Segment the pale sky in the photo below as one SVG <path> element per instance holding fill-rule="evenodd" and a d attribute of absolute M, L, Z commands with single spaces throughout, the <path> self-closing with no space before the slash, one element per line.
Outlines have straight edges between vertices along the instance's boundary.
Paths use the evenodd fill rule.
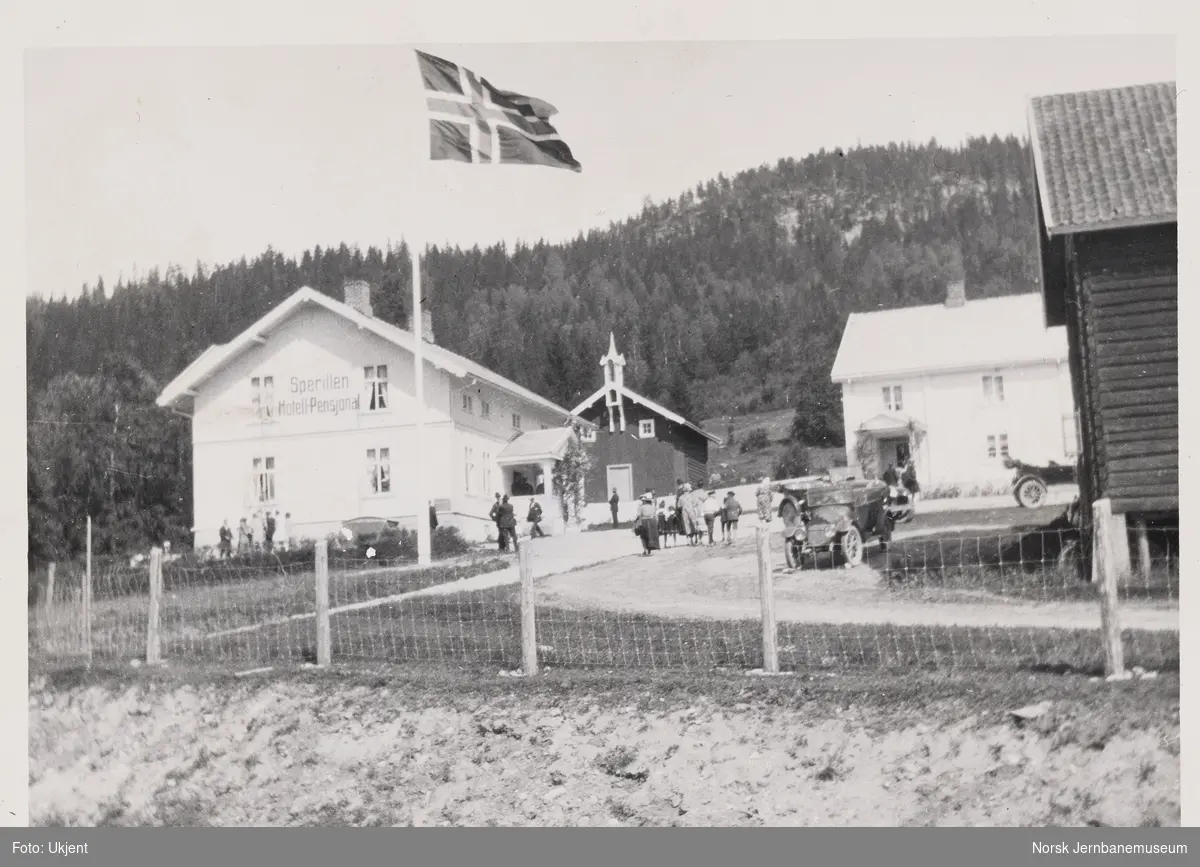
<path fill-rule="evenodd" d="M 82 284 L 179 264 L 190 274 L 198 260 L 210 265 L 257 255 L 269 245 L 291 256 L 317 245 L 382 245 L 404 237 L 462 245 L 564 239 L 637 213 L 646 195 L 659 202 L 716 176 L 824 149 L 906 141 L 957 144 L 970 135 L 1027 135 L 1026 99 L 1033 95 L 1175 79 L 1175 45 L 1172 37 L 1123 36 L 948 40 L 421 45 L 422 49 L 467 66 L 499 87 L 543 98 L 559 108 L 554 123 L 583 166 L 582 174 L 540 167 L 443 164 L 429 162 L 423 95 L 411 46 L 127 49 L 68 49 L 29 53 L 26 63 L 26 132 L 27 294 L 75 295 Z"/>

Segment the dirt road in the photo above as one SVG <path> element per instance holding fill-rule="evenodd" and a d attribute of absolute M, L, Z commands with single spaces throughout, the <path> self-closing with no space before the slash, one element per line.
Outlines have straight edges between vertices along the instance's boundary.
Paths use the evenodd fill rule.
<path fill-rule="evenodd" d="M 760 606 L 753 535 L 746 534 L 732 547 L 699 548 L 681 547 L 664 549 L 647 558 L 632 555 L 577 571 L 551 576 L 540 581 L 539 603 L 567 607 L 594 607 L 660 615 L 730 619 L 759 616 Z M 889 591 L 878 572 L 867 565 L 848 570 L 825 567 L 792 572 L 784 566 L 781 538 L 772 538 L 776 616 L 780 622 L 833 623 L 890 623 L 899 625 L 1100 628 L 1100 606 L 1093 602 L 1031 602 L 979 593 L 962 593 L 954 602 L 921 600 Z M 1179 630 L 1178 606 L 1170 603 L 1129 603 L 1122 605 L 1122 624 L 1126 629 Z"/>

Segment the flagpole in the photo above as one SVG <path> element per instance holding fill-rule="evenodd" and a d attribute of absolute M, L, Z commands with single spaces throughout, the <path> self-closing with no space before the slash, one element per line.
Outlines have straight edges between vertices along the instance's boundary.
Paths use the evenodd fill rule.
<path fill-rule="evenodd" d="M 420 245 L 414 240 L 409 243 L 412 273 L 412 311 L 411 318 L 414 340 L 414 394 L 416 406 L 416 447 L 415 451 L 416 471 L 414 475 L 417 530 L 418 566 L 431 566 L 431 530 L 428 512 L 429 501 L 427 484 L 425 426 L 426 408 L 424 390 L 424 339 L 420 260 L 421 254 Z"/>

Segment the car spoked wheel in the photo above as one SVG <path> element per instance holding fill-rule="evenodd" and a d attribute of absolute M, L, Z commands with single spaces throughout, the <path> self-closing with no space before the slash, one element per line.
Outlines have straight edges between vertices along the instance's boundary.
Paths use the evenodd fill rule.
<path fill-rule="evenodd" d="M 842 536 L 838 545 L 840 558 L 846 568 L 852 568 L 861 565 L 864 555 L 863 541 L 860 531 L 855 527 L 851 527 Z"/>
<path fill-rule="evenodd" d="M 1035 508 L 1044 504 L 1047 494 L 1047 486 L 1038 479 L 1030 478 L 1020 483 L 1016 493 L 1016 497 L 1020 505 L 1027 508 Z"/>
<path fill-rule="evenodd" d="M 790 529 L 796 527 L 798 516 L 798 510 L 794 503 L 789 501 L 784 503 L 780 510 L 780 516 L 783 522 L 785 528 Z"/>
<path fill-rule="evenodd" d="M 785 553 L 785 558 L 788 568 L 794 570 L 800 568 L 801 555 L 795 542 L 789 539 L 785 541 L 784 549 Z"/>

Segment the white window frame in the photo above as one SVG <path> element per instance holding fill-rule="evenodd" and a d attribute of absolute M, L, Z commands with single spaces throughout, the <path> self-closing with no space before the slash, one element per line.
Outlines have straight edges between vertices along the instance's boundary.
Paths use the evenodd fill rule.
<path fill-rule="evenodd" d="M 982 385 L 984 401 L 989 404 L 997 404 L 1005 402 L 1004 388 L 1004 376 L 1000 374 L 994 375 L 986 375 L 982 377 Z"/>
<path fill-rule="evenodd" d="M 252 402 L 255 416 L 261 420 L 274 420 L 274 399 L 273 376 L 255 376 L 250 379 L 251 386 Z"/>
<path fill-rule="evenodd" d="M 522 430 L 522 416 L 518 413 L 512 413 L 511 421 L 512 423 L 512 428 L 515 430 Z"/>
<path fill-rule="evenodd" d="M 582 443 L 595 443 L 597 439 L 597 430 L 590 428 L 583 428 L 580 435 Z"/>
<path fill-rule="evenodd" d="M 462 395 L 462 412 L 474 415 L 474 403 L 473 396 L 465 391 Z"/>
<path fill-rule="evenodd" d="M 476 470 L 474 448 L 469 446 L 464 446 L 464 479 L 465 493 L 470 496 L 474 493 L 472 487 Z"/>
<path fill-rule="evenodd" d="M 390 405 L 390 396 L 388 384 L 388 364 L 368 365 L 363 367 L 364 381 L 364 396 L 363 411 L 368 412 L 384 412 L 388 410 Z"/>
<path fill-rule="evenodd" d="M 1007 433 L 997 433 L 995 434 L 988 434 L 986 438 L 986 454 L 988 460 L 1004 459 L 1010 456 L 1009 438 Z"/>
<path fill-rule="evenodd" d="M 883 404 L 888 411 L 897 412 L 903 411 L 903 391 L 901 385 L 882 386 Z"/>
<path fill-rule="evenodd" d="M 387 496 L 392 493 L 390 484 L 391 480 L 390 453 L 389 447 L 367 449 L 366 456 L 368 471 L 368 496 Z"/>
<path fill-rule="evenodd" d="M 276 465 L 274 456 L 261 456 L 252 458 L 252 466 L 254 485 L 254 497 L 257 504 L 262 505 L 274 505 L 277 501 L 276 478 Z"/>
<path fill-rule="evenodd" d="M 484 495 L 492 490 L 491 455 L 485 452 L 481 454 L 482 468 L 482 487 Z"/>
<path fill-rule="evenodd" d="M 639 438 L 654 438 L 656 428 L 655 419 L 641 419 L 638 424 Z"/>
<path fill-rule="evenodd" d="M 490 419 L 491 415 L 491 405 L 489 401 L 480 397 L 480 417 L 484 419 Z"/>

